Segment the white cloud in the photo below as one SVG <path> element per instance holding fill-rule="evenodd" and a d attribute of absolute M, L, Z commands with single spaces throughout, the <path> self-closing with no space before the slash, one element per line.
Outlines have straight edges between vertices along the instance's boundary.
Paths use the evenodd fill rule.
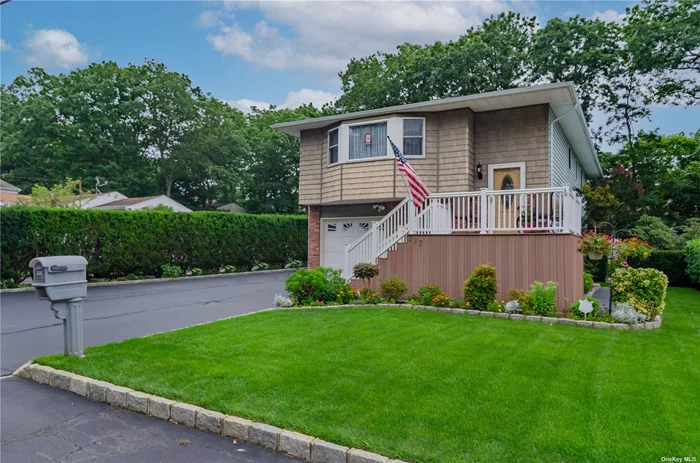
<path fill-rule="evenodd" d="M 219 18 L 219 12 L 212 10 L 206 10 L 201 12 L 196 23 L 196 27 L 207 28 L 213 28 L 217 26 L 222 24 Z"/>
<path fill-rule="evenodd" d="M 238 100 L 227 100 L 226 102 L 230 105 L 234 107 L 247 114 L 251 112 L 253 107 L 257 107 L 259 109 L 268 109 L 271 105 L 269 103 L 262 101 L 255 101 L 247 99 L 242 99 Z"/>
<path fill-rule="evenodd" d="M 6 52 L 12 49 L 12 48 L 9 43 L 5 41 L 6 40 L 0 38 L 0 52 Z"/>
<path fill-rule="evenodd" d="M 337 95 L 320 90 L 313 90 L 304 88 L 300 90 L 289 92 L 285 103 L 285 107 L 292 108 L 296 108 L 305 104 L 312 103 L 315 107 L 320 108 L 325 104 L 333 101 L 339 97 Z"/>
<path fill-rule="evenodd" d="M 393 51 L 397 45 L 407 42 L 423 44 L 456 39 L 470 27 L 479 24 L 485 17 L 508 9 L 506 3 L 500 0 L 469 2 L 313 2 L 307 1 L 226 3 L 224 8 L 220 10 L 220 19 L 229 8 L 258 8 L 264 19 L 246 29 L 239 23 L 222 24 L 216 33 L 210 33 L 207 38 L 213 47 L 225 55 L 236 56 L 259 66 L 276 70 L 295 69 L 313 69 L 332 74 L 342 70 L 351 58 L 364 56 L 378 51 Z"/>
<path fill-rule="evenodd" d="M 591 17 L 591 19 L 599 19 L 606 22 L 622 23 L 625 17 L 625 13 L 620 13 L 612 9 L 608 9 L 603 12 L 595 11 Z"/>
<path fill-rule="evenodd" d="M 299 90 L 289 92 L 284 103 L 277 105 L 277 108 L 288 108 L 293 109 L 308 103 L 312 103 L 315 107 L 320 108 L 325 104 L 334 101 L 339 96 L 329 92 L 304 88 Z M 260 109 L 267 109 L 272 105 L 264 101 L 258 101 L 247 99 L 241 99 L 239 100 L 226 100 L 227 103 L 247 114 L 251 112 L 253 107 Z"/>
<path fill-rule="evenodd" d="M 50 68 L 60 67 L 61 68 L 71 68 L 87 62 L 89 58 L 86 46 L 82 44 L 70 33 L 64 30 L 58 29 L 43 29 L 41 30 L 33 31 L 25 43 L 28 53 L 23 59 L 28 65 Z"/>

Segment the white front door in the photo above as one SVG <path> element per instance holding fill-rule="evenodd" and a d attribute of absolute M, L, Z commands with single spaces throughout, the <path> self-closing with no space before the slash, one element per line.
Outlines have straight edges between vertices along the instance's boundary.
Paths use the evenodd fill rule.
<path fill-rule="evenodd" d="M 344 270 L 345 260 L 345 244 L 352 244 L 370 229 L 371 225 L 371 220 L 366 218 L 361 219 L 324 219 L 322 222 L 323 230 L 321 266 Z"/>

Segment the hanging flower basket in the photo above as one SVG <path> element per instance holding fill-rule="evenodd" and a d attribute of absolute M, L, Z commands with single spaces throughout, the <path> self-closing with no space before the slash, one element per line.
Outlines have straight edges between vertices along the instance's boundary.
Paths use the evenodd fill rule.
<path fill-rule="evenodd" d="M 598 234 L 594 232 L 589 232 L 582 236 L 580 245 L 579 252 L 588 256 L 592 260 L 600 260 L 604 255 L 608 255 L 612 247 L 612 239 L 610 236 L 603 234 Z"/>

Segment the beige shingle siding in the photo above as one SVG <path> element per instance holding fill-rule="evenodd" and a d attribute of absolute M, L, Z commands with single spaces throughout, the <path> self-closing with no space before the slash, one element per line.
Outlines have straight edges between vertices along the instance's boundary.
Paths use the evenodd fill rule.
<path fill-rule="evenodd" d="M 474 181 L 474 189 L 488 187 L 488 164 L 495 164 L 521 162 L 526 162 L 526 188 L 540 188 L 549 186 L 549 138 L 548 127 L 549 117 L 547 105 L 538 105 L 525 107 L 478 113 L 474 114 L 475 163 L 482 164 L 483 179 Z"/>
<path fill-rule="evenodd" d="M 552 186 L 556 187 L 568 185 L 573 188 L 579 188 L 585 181 L 585 174 L 573 150 L 569 155 L 570 145 L 558 121 L 552 126 L 551 139 L 551 164 Z M 551 109 L 549 111 L 549 122 L 557 119 Z M 571 156 L 571 163 L 569 166 L 569 156 Z"/>
<path fill-rule="evenodd" d="M 303 131 L 300 138 L 300 163 L 299 186 L 299 202 L 304 205 L 311 204 L 318 204 L 321 202 L 322 174 L 322 162 L 325 158 L 323 151 L 323 129 Z"/>
<path fill-rule="evenodd" d="M 438 137 L 438 145 L 439 149 L 438 160 L 439 175 L 437 192 L 452 192 L 467 191 L 469 187 L 469 176 L 471 161 L 471 157 L 468 151 L 469 144 L 468 139 L 470 135 L 470 122 L 473 118 L 473 112 L 468 109 L 441 112 Z"/>

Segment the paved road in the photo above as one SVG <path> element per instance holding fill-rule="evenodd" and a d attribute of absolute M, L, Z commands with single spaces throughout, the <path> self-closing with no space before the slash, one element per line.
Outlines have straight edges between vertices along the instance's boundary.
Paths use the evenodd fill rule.
<path fill-rule="evenodd" d="M 231 439 L 203 432 L 87 400 L 77 395 L 19 378 L 11 377 L 0 380 L 0 396 L 2 403 L 0 454 L 3 462 L 23 463 L 36 462 L 166 462 L 170 463 L 217 462 L 240 463 L 251 462 L 274 463 L 288 463 L 297 461 L 286 456 L 242 443 L 233 444 Z"/>
<path fill-rule="evenodd" d="M 84 337 L 86 346 L 97 345 L 192 325 L 271 307 L 275 293 L 283 293 L 284 282 L 289 272 L 243 274 L 207 279 L 180 279 L 170 282 L 94 287 L 90 287 L 84 305 Z M 0 367 L 2 376 L 9 374 L 30 359 L 63 351 L 63 335 L 61 321 L 54 318 L 48 302 L 38 300 L 33 292 L 0 294 Z"/>

